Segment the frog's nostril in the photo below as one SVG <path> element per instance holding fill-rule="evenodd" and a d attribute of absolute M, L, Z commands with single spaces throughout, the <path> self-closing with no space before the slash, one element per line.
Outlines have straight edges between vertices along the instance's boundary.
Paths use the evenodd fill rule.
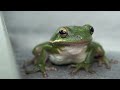
<path fill-rule="evenodd" d="M 83 38 L 79 35 L 77 35 L 76 38 L 78 40 Z"/>

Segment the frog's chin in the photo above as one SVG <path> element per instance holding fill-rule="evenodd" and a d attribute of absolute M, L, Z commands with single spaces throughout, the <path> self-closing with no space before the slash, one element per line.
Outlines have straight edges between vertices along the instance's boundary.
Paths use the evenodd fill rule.
<path fill-rule="evenodd" d="M 83 41 L 71 42 L 59 41 L 60 42 L 54 41 L 50 41 L 50 43 L 61 45 L 67 45 L 65 46 L 74 45 L 87 45 L 91 43 L 91 41 L 86 41 L 88 40 L 84 41 L 86 40 Z"/>

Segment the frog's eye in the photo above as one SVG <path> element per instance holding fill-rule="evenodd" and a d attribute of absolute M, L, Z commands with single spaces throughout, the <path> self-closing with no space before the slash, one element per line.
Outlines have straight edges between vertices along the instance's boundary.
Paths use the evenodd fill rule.
<path fill-rule="evenodd" d="M 94 28 L 92 26 L 90 29 L 90 34 L 92 35 L 94 32 Z"/>
<path fill-rule="evenodd" d="M 61 28 L 59 31 L 60 36 L 63 38 L 65 38 L 68 34 L 67 30 L 65 28 Z"/>

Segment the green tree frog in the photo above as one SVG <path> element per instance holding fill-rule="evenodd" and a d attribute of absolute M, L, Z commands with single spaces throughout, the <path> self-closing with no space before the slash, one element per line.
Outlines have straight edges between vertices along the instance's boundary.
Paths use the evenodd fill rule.
<path fill-rule="evenodd" d="M 82 26 L 67 26 L 59 27 L 48 42 L 45 42 L 34 47 L 33 52 L 34 57 L 33 61 L 36 69 L 33 70 L 33 72 L 39 71 L 44 75 L 42 76 L 47 76 L 46 69 L 46 61 L 48 60 L 52 63 L 56 65 L 64 65 L 69 64 L 73 67 L 76 68 L 71 72 L 74 73 L 75 73 L 81 69 L 83 69 L 89 72 L 93 72 L 92 71 L 91 67 L 94 62 L 97 61 L 100 66 L 104 63 L 108 69 L 109 67 L 110 69 L 110 63 L 108 58 L 106 57 L 105 52 L 101 45 L 99 43 L 92 41 L 92 36 L 94 32 L 94 28 L 90 25 L 88 24 L 86 24 Z"/>

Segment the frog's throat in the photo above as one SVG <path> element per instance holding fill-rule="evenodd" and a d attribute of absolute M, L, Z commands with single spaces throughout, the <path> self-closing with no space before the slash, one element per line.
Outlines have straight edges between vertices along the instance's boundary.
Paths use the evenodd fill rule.
<path fill-rule="evenodd" d="M 57 40 L 53 41 L 48 41 L 53 44 L 66 45 L 80 45 L 78 44 L 82 45 L 86 45 L 92 42 L 90 41 L 92 40 L 88 41 L 84 41 L 86 40 L 75 42 L 68 42 Z"/>

